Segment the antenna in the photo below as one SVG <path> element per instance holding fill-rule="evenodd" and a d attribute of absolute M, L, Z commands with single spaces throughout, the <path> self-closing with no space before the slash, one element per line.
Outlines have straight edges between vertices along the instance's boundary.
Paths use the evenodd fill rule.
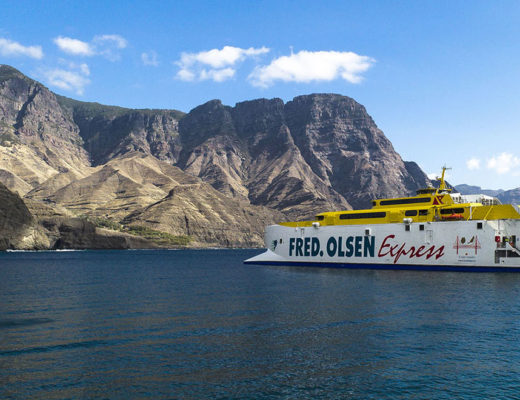
<path fill-rule="evenodd" d="M 442 174 L 440 178 L 438 178 L 436 179 L 440 181 L 439 190 L 444 190 L 446 189 L 445 178 L 445 172 L 452 169 L 451 167 L 447 167 L 446 164 L 442 167 Z"/>

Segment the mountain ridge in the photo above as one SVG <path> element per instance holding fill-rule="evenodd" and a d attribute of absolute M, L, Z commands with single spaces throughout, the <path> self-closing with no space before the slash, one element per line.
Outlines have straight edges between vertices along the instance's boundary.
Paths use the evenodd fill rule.
<path fill-rule="evenodd" d="M 263 225 L 289 219 L 305 219 L 325 210 L 369 207 L 371 198 L 405 196 L 431 182 L 416 163 L 402 159 L 362 105 L 351 98 L 337 94 L 314 94 L 298 96 L 285 103 L 279 98 L 250 100 L 238 103 L 233 107 L 225 105 L 219 100 L 211 100 L 185 113 L 175 110 L 132 109 L 78 101 L 54 94 L 44 86 L 10 67 L 0 65 L 0 181 L 32 203 L 63 207 L 75 217 L 92 218 L 105 225 L 125 230 L 140 227 L 179 236 L 193 236 L 192 243 L 198 245 L 247 246 L 262 245 Z"/>
<path fill-rule="evenodd" d="M 499 190 L 482 189 L 480 186 L 463 184 L 459 184 L 454 186 L 457 191 L 464 195 L 467 194 L 484 194 L 489 196 L 496 197 L 504 204 L 515 203 L 520 205 L 520 188 L 516 188 L 508 190 L 498 189 Z"/>

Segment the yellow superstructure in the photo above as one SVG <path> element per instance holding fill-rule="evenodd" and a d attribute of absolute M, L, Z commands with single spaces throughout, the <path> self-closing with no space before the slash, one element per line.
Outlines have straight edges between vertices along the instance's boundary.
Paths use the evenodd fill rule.
<path fill-rule="evenodd" d="M 439 179 L 440 183 L 438 188 L 432 187 L 418 190 L 416 196 L 408 197 L 372 200 L 372 209 L 326 212 L 318 214 L 315 220 L 310 221 L 290 222 L 280 223 L 280 225 L 292 227 L 306 227 L 318 223 L 322 226 L 339 225 L 382 224 L 403 222 L 407 223 L 418 222 L 481 220 L 520 219 L 520 215 L 516 208 L 510 204 L 502 205 L 495 201 L 487 203 L 481 202 L 462 203 L 454 200 L 460 199 L 451 195 L 451 189 L 446 188 L 445 177 L 445 166 Z"/>

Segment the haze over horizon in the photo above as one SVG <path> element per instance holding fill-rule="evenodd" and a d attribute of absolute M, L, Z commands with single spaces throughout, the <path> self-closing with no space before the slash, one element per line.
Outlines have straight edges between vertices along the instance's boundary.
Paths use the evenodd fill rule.
<path fill-rule="evenodd" d="M 0 18 L 0 63 L 11 65 L 30 77 L 43 83 L 56 93 L 79 100 L 132 108 L 166 108 L 187 111 L 214 98 L 228 105 L 263 97 L 289 100 L 298 95 L 313 93 L 337 93 L 351 97 L 363 105 L 405 160 L 416 161 L 428 174 L 439 174 L 442 164 L 452 167 L 447 180 L 454 184 L 466 183 L 488 189 L 512 189 L 520 186 L 520 152 L 515 144 L 520 124 L 519 105 L 519 64 L 520 4 L 514 1 L 486 2 L 366 2 L 236 2 L 180 1 L 171 4 L 155 1 L 129 3 L 120 1 L 79 3 L 26 1 L 5 3 Z"/>

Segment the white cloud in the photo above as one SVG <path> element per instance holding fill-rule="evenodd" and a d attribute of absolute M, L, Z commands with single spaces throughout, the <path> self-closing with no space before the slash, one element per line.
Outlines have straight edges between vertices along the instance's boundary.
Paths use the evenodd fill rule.
<path fill-rule="evenodd" d="M 55 37 L 54 42 L 60 49 L 66 53 L 74 55 L 86 56 L 90 56 L 94 55 L 94 51 L 92 47 L 89 43 L 76 39 L 65 37 L 60 36 L 56 38 Z"/>
<path fill-rule="evenodd" d="M 437 173 L 427 173 L 427 177 L 431 180 L 438 180 L 441 178 L 441 174 Z M 450 178 L 451 180 L 451 175 L 447 172 L 445 172 L 444 178 L 447 182 Z"/>
<path fill-rule="evenodd" d="M 73 62 L 67 60 L 62 58 L 59 58 L 57 62 L 65 68 L 75 70 L 79 70 L 82 74 L 87 76 L 90 75 L 90 70 L 87 64 L 85 63 L 80 63 L 80 64 Z"/>
<path fill-rule="evenodd" d="M 90 70 L 87 64 L 83 63 L 84 64 L 80 64 L 79 67 L 80 70 L 84 75 L 89 76 L 90 74 Z"/>
<path fill-rule="evenodd" d="M 83 95 L 85 86 L 91 82 L 88 78 L 90 74 L 90 70 L 87 64 L 84 63 L 80 64 L 69 63 L 67 66 L 69 69 L 56 68 L 51 70 L 44 71 L 43 74 L 49 85 L 57 87 L 68 91 L 72 91 L 79 95 Z"/>
<path fill-rule="evenodd" d="M 270 51 L 267 47 L 245 49 L 229 46 L 224 46 L 221 50 L 217 49 L 214 49 L 197 53 L 182 53 L 180 62 L 184 67 L 188 67 L 197 63 L 204 64 L 216 69 L 217 68 L 222 68 L 228 66 L 232 66 L 248 57 L 264 54 Z"/>
<path fill-rule="evenodd" d="M 504 174 L 509 172 L 513 169 L 520 166 L 520 158 L 517 157 L 510 153 L 504 152 L 499 155 L 491 158 L 487 161 L 487 168 L 494 170 L 499 174 Z"/>
<path fill-rule="evenodd" d="M 24 46 L 17 42 L 9 40 L 10 39 L 0 38 L 0 55 L 8 57 L 9 56 L 27 56 L 32 58 L 39 59 L 43 58 L 43 52 L 41 46 Z"/>
<path fill-rule="evenodd" d="M 216 82 L 222 82 L 233 77 L 235 74 L 236 70 L 232 68 L 226 68 L 222 69 L 212 70 L 205 71 L 207 70 L 202 70 L 200 74 L 200 78 L 201 80 L 205 80 L 210 79 Z"/>
<path fill-rule="evenodd" d="M 72 38 L 60 36 L 54 39 L 54 43 L 64 52 L 72 55 L 87 56 L 101 55 L 112 61 L 116 61 L 120 59 L 119 50 L 123 49 L 127 47 L 127 41 L 122 36 L 113 34 L 111 35 L 101 35 L 95 36 L 91 42 L 87 42 Z"/>
<path fill-rule="evenodd" d="M 141 55 L 141 59 L 144 65 L 147 66 L 157 66 L 159 65 L 157 53 L 152 50 L 148 53 L 144 52 Z"/>
<path fill-rule="evenodd" d="M 254 57 L 264 54 L 270 51 L 267 47 L 245 49 L 229 46 L 225 46 L 221 49 L 214 49 L 197 53 L 182 53 L 180 60 L 175 63 L 181 68 L 176 75 L 178 79 L 187 81 L 202 80 L 210 79 L 219 82 L 232 78 L 237 70 L 233 67 L 247 58 Z"/>
<path fill-rule="evenodd" d="M 176 75 L 178 79 L 185 81 L 194 81 L 196 77 L 195 73 L 187 69 L 182 69 L 178 71 L 177 75 Z"/>
<path fill-rule="evenodd" d="M 127 47 L 127 41 L 122 36 L 114 34 L 109 35 L 103 35 L 95 36 L 93 40 L 93 44 L 97 53 L 103 56 L 112 62 L 117 61 L 121 58 L 119 51 Z"/>
<path fill-rule="evenodd" d="M 109 34 L 111 35 L 104 34 L 106 35 L 101 35 L 95 36 L 93 42 L 96 43 L 102 44 L 111 43 L 111 45 L 117 47 L 115 48 L 123 49 L 127 47 L 127 41 L 122 36 L 115 34 Z"/>
<path fill-rule="evenodd" d="M 466 165 L 469 170 L 476 170 L 480 169 L 480 164 L 481 160 L 477 158 L 474 157 L 466 161 Z"/>
<path fill-rule="evenodd" d="M 362 81 L 361 74 L 370 68 L 375 61 L 374 59 L 367 56 L 362 56 L 352 52 L 324 51 L 319 51 L 313 52 L 304 50 L 289 56 L 284 56 L 274 59 L 268 66 L 257 66 L 249 76 L 250 81 L 254 86 L 263 87 L 271 86 L 276 81 L 293 82 L 330 81 L 340 78 L 352 83 L 358 83 Z"/>

